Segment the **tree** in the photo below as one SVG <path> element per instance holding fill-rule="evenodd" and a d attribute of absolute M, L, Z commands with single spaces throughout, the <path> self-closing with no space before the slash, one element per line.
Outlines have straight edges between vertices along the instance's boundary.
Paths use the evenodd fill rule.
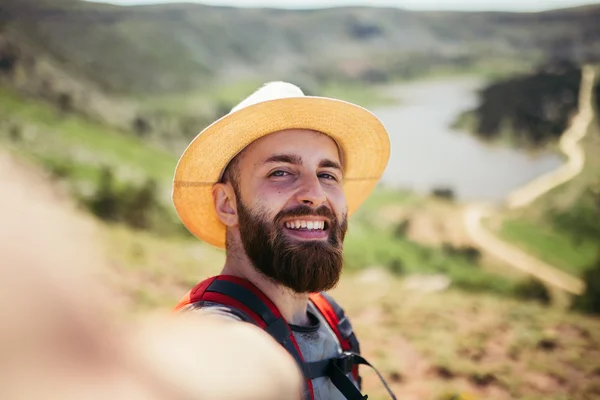
<path fill-rule="evenodd" d="M 585 312 L 587 313 L 600 315 L 600 252 L 599 250 L 597 258 L 594 264 L 584 272 L 583 277 L 586 287 L 583 294 L 575 298 L 572 307 L 573 309 Z"/>

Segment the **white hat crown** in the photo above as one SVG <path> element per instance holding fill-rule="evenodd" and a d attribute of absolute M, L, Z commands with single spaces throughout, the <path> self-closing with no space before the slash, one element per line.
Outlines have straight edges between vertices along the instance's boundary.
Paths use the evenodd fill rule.
<path fill-rule="evenodd" d="M 231 109 L 230 114 L 243 108 L 263 102 L 273 100 L 285 98 L 304 97 L 305 95 L 299 87 L 291 83 L 280 81 L 274 81 L 266 83 Z"/>

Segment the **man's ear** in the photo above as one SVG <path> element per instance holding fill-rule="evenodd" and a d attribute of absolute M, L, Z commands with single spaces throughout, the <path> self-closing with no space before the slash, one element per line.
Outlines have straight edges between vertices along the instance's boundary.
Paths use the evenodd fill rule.
<path fill-rule="evenodd" d="M 230 183 L 217 183 L 213 186 L 212 193 L 215 210 L 220 220 L 227 226 L 232 226 L 238 223 L 237 207 L 235 193 Z"/>

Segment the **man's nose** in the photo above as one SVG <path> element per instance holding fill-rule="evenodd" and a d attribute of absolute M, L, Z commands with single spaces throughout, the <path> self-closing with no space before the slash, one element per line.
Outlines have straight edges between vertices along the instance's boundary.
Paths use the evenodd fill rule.
<path fill-rule="evenodd" d="M 308 177 L 303 177 L 300 183 L 300 187 L 297 193 L 297 202 L 314 207 L 318 207 L 326 201 L 326 195 L 324 190 L 318 177 L 316 176 L 306 176 Z"/>

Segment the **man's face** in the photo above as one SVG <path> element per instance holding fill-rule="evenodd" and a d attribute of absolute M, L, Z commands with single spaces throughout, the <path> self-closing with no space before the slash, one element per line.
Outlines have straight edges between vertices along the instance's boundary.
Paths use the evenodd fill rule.
<path fill-rule="evenodd" d="M 338 282 L 341 271 L 343 242 L 347 228 L 347 208 L 342 183 L 342 173 L 338 149 L 334 141 L 324 134 L 303 130 L 291 130 L 271 134 L 253 143 L 245 149 L 238 164 L 239 172 L 236 191 L 239 233 L 245 250 L 254 267 L 267 277 L 299 293 L 308 293 L 331 289 Z"/>

